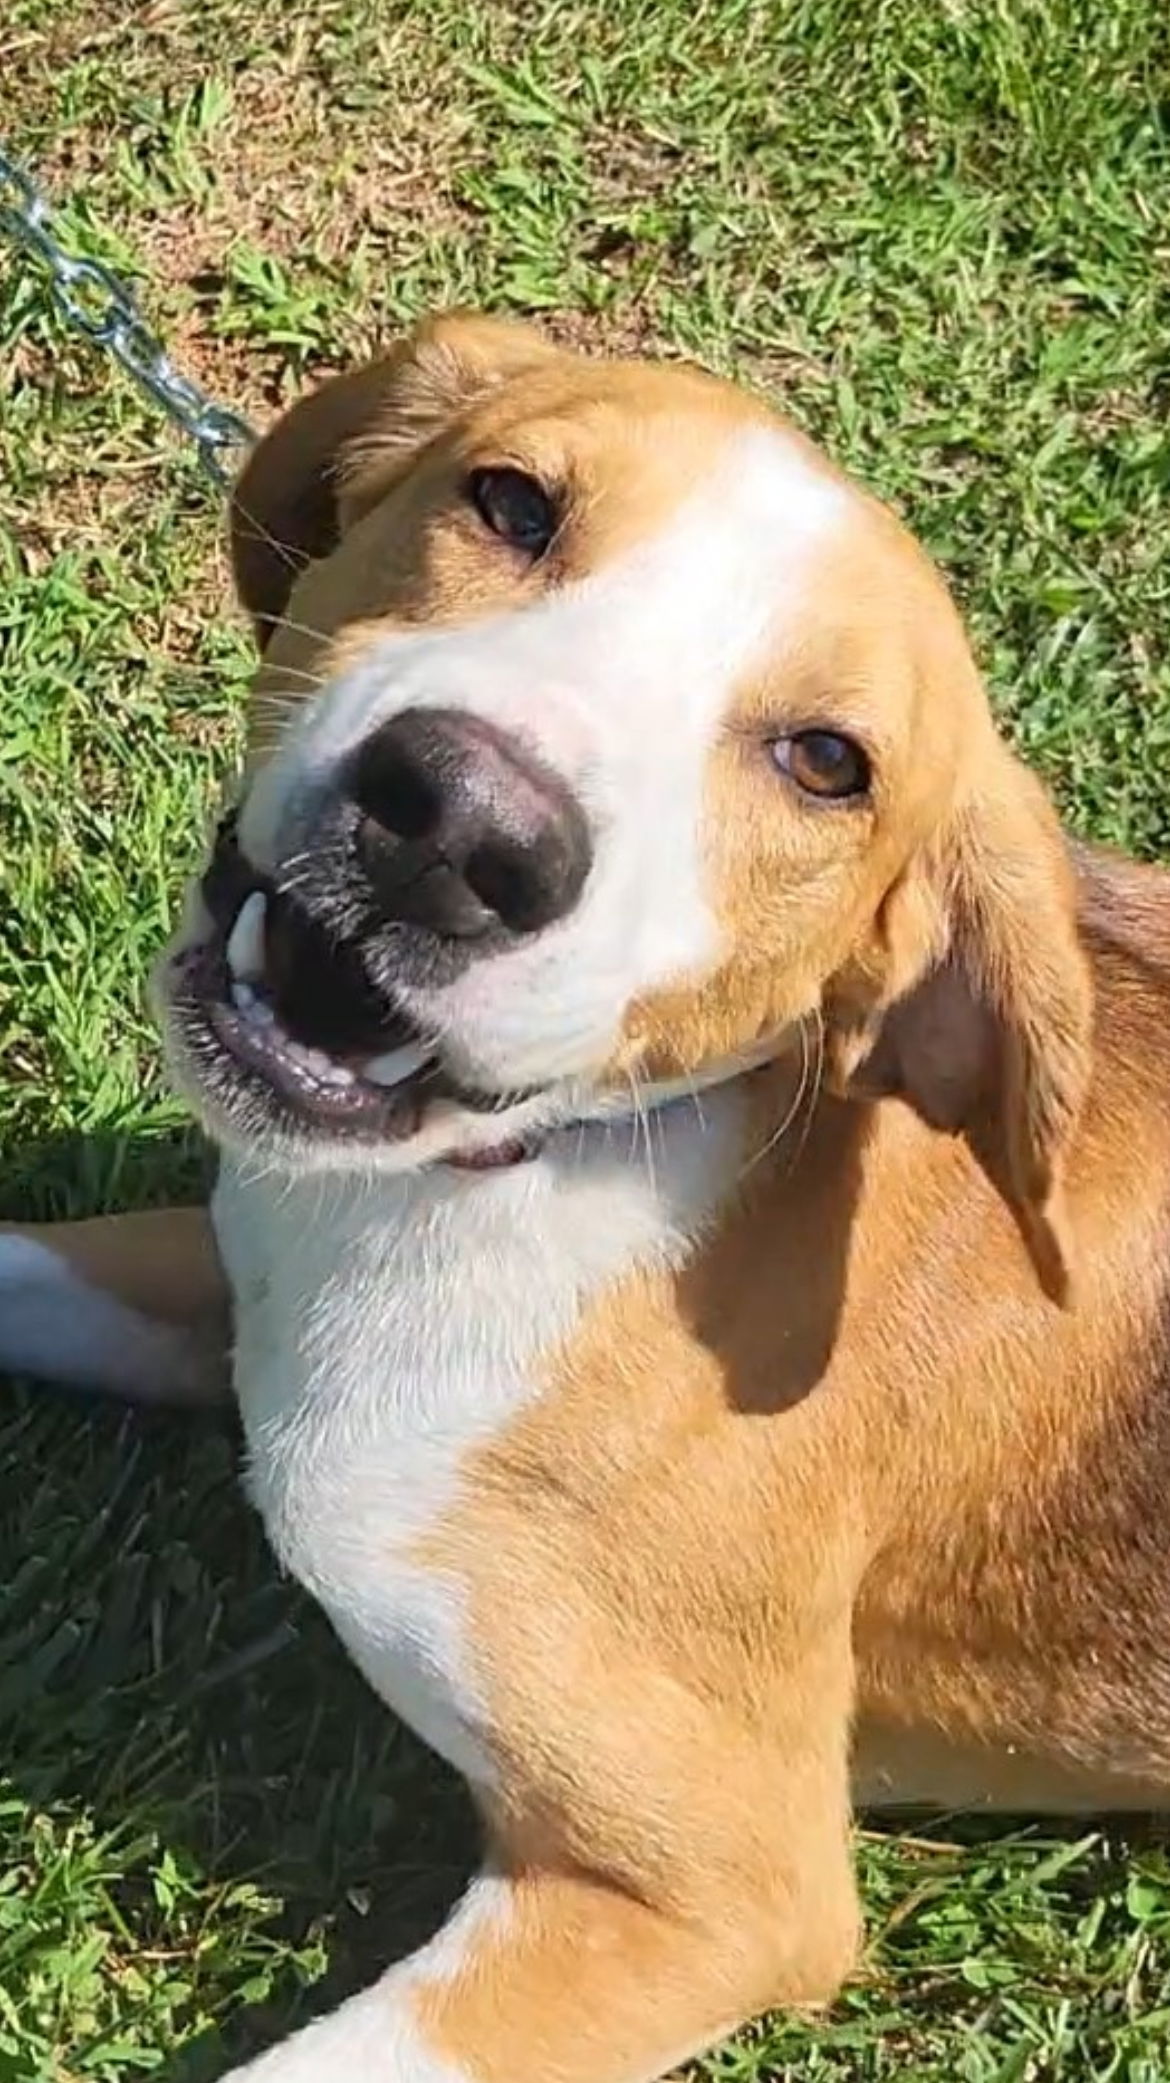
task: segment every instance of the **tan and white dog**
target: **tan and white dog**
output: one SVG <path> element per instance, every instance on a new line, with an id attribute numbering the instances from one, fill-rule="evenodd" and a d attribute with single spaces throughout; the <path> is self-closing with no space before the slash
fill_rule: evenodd
<path id="1" fill-rule="evenodd" d="M 486 1824 L 486 1868 L 440 1937 L 364 1993 L 239 2073 L 284 2083 L 643 2083 L 760 2009 L 828 1998 L 853 1964 L 859 1923 L 848 1836 L 854 1800 L 1059 1807 L 1159 1805 L 1170 1786 L 1170 1367 L 1170 886 L 1154 872 L 1070 849 L 1042 792 L 998 739 L 954 606 L 906 531 L 758 402 L 690 369 L 581 360 L 505 324 L 451 317 L 296 407 L 261 444 L 236 493 L 235 566 L 263 645 L 247 774 L 161 978 L 172 1064 L 224 1154 L 213 1224 L 230 1282 L 250 1489 L 280 1561 L 316 1595 L 374 1688 L 470 1781 Z M 17 1233 L 0 1240 L 0 1354 L 9 1364 L 143 1394 L 213 1386 L 221 1281 L 205 1218 L 189 1213 Z"/>

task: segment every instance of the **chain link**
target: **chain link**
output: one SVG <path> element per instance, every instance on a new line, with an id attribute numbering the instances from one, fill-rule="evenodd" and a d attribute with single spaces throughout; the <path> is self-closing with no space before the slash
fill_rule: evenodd
<path id="1" fill-rule="evenodd" d="M 25 171 L 0 148 L 0 230 L 45 267 L 54 301 L 65 319 L 97 346 L 109 351 L 137 384 L 195 443 L 202 466 L 223 490 L 231 485 L 243 453 L 256 441 L 255 430 L 239 415 L 215 403 L 194 381 L 179 370 L 143 318 L 127 285 L 103 262 L 71 254 L 56 238 L 49 204 Z"/>

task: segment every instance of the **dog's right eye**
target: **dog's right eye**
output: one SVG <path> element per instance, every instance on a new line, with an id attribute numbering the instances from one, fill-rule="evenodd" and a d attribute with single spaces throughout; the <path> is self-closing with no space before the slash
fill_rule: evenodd
<path id="1" fill-rule="evenodd" d="M 772 740 L 769 747 L 774 764 L 795 783 L 806 796 L 825 801 L 840 801 L 860 797 L 868 791 L 871 779 L 870 761 L 863 749 L 852 739 L 841 733 L 825 729 L 811 728 Z"/>
<path id="2" fill-rule="evenodd" d="M 468 494 L 481 518 L 491 532 L 535 560 L 549 548 L 559 522 L 556 505 L 544 486 L 531 475 L 509 466 L 479 468 L 472 472 L 468 481 Z"/>

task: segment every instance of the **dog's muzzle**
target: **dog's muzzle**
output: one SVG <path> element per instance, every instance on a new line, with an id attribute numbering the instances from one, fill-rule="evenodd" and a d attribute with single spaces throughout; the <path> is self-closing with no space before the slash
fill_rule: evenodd
<path id="1" fill-rule="evenodd" d="M 568 915 L 579 900 L 592 864 L 591 834 L 583 809 L 565 782 L 490 722 L 453 710 L 412 710 L 389 721 L 357 747 L 335 780 L 295 817 L 280 858 L 269 872 L 259 871 L 241 849 L 238 819 L 225 819 L 200 888 L 211 933 L 175 958 L 166 985 L 185 1053 L 220 1099 L 246 1105 L 251 1122 L 259 1106 L 282 1127 L 398 1141 L 415 1130 L 428 1103 L 444 1098 L 474 1110 L 499 1110 L 531 1095 L 526 1090 L 481 1092 L 451 1078 L 443 1064 L 442 1036 L 424 1032 L 410 1010 L 414 995 L 450 985 L 473 963 L 517 945 Z"/>

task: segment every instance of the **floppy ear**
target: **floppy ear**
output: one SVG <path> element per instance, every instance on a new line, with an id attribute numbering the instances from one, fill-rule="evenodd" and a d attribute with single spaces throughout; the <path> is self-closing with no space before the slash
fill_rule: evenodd
<path id="1" fill-rule="evenodd" d="M 261 647 L 285 609 L 297 577 L 308 563 L 328 555 L 362 509 L 362 483 L 376 471 L 379 495 L 454 415 L 481 395 L 524 370 L 554 360 L 560 352 L 527 325 L 454 312 L 426 322 L 382 359 L 325 383 L 283 415 L 255 448 L 233 490 L 230 513 L 231 553 L 238 592 L 255 623 Z"/>
<path id="2" fill-rule="evenodd" d="M 980 1165 L 1012 1210 L 1045 1293 L 1064 1304 L 1071 1287 L 1071 1243 L 1063 1200 L 1063 1161 L 1086 1095 L 1091 1065 L 1092 987 L 1078 931 L 1073 865 L 1054 813 L 1035 780 L 1003 751 L 990 792 L 959 810 L 930 863 L 912 870 L 891 894 L 884 926 L 897 994 L 856 1023 L 837 1059 L 847 1090 L 861 1097 L 900 1096 L 935 1128 L 964 1137 Z M 911 982 L 904 981 L 909 968 L 931 942 L 935 944 Z"/>

